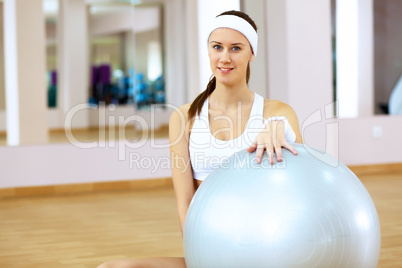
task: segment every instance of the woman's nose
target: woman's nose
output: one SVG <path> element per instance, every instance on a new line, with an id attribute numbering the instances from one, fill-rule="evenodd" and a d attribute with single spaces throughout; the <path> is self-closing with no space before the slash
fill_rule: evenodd
<path id="1" fill-rule="evenodd" d="M 228 50 L 224 50 L 222 53 L 221 60 L 221 62 L 231 62 L 230 55 L 229 51 Z"/>

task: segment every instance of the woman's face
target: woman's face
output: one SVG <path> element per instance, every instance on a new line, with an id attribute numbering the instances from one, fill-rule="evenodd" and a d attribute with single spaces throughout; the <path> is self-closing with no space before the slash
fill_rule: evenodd
<path id="1" fill-rule="evenodd" d="M 217 82 L 229 86 L 237 85 L 242 83 L 246 84 L 246 75 L 248 63 L 254 59 L 251 48 L 247 38 L 244 35 L 237 31 L 229 28 L 219 28 L 212 32 L 209 38 L 208 48 L 210 61 L 210 66 L 213 73 L 217 80 Z"/>

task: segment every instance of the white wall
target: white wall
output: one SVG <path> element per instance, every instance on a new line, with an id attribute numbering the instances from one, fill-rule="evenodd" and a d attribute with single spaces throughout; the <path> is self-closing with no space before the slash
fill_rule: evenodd
<path id="1" fill-rule="evenodd" d="M 161 178 L 171 176 L 169 157 L 168 140 L 162 139 L 155 142 L 160 146 L 165 145 L 165 148 L 159 149 L 153 148 L 152 144 L 148 142 L 139 148 L 133 148 L 135 144 L 131 143 L 124 144 L 120 143 L 111 146 L 107 144 L 103 148 L 99 147 L 88 149 L 79 148 L 71 144 L 57 144 L 10 147 L 0 147 L 0 157 L 2 165 L 0 188 L 4 188 L 53 185 L 125 180 L 129 180 L 153 178 Z"/>
<path id="2" fill-rule="evenodd" d="M 364 165 L 390 163 L 402 163 L 402 144 L 401 140 L 402 128 L 402 116 L 372 116 L 349 119 L 339 119 L 339 155 L 341 161 L 349 165 Z M 382 133 L 382 137 L 376 138 L 374 137 L 373 132 L 375 127 L 379 128 Z"/>
<path id="3" fill-rule="evenodd" d="M 87 149 L 78 148 L 72 144 L 56 144 L 9 147 L 0 147 L 0 157 L 2 164 L 2 170 L 0 184 L 0 188 L 52 185 L 64 184 L 127 180 L 167 177 L 171 176 L 168 143 L 168 139 L 158 139 L 154 140 L 155 146 L 149 141 L 139 148 L 132 148 L 136 144 L 120 142 L 101 144 L 95 148 Z M 402 132 L 402 117 L 377 116 L 357 119 L 342 119 L 334 121 L 339 124 L 339 149 L 340 161 L 348 165 L 359 165 L 389 163 L 402 163 L 402 157 L 399 153 L 402 149 L 402 142 L 397 142 Z M 372 132 L 374 126 L 381 126 L 383 134 L 381 138 L 374 138 Z M 125 159 L 119 160 L 119 156 L 125 156 Z M 154 148 L 157 146 L 165 148 Z"/>

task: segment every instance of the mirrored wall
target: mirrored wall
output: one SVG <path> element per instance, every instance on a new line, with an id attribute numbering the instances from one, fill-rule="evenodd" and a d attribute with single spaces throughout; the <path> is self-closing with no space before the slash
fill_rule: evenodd
<path id="1" fill-rule="evenodd" d="M 165 86 L 163 54 L 164 49 L 163 42 L 163 5 L 157 3 L 147 4 L 136 1 L 93 1 L 87 1 L 88 11 L 89 70 L 89 103 L 95 105 L 100 103 L 122 105 L 133 105 L 138 109 L 146 109 L 152 104 L 165 102 Z M 57 81 L 57 36 L 58 0 L 44 0 L 44 9 L 46 16 L 46 40 L 48 103 L 48 107 L 57 107 L 57 96 L 58 92 Z"/>
<path id="2" fill-rule="evenodd" d="M 402 18 L 401 14 L 402 8 L 402 1 L 384 0 L 373 0 L 374 6 L 374 58 L 375 114 L 402 114 Z"/>

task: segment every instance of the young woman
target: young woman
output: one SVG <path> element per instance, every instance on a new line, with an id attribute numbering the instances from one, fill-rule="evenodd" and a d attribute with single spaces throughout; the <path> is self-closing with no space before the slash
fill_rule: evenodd
<path id="1" fill-rule="evenodd" d="M 210 27 L 208 39 L 208 50 L 213 77 L 208 84 L 207 89 L 196 98 L 193 103 L 184 105 L 175 111 L 171 116 L 169 124 L 169 135 L 171 151 L 172 174 L 178 209 L 181 230 L 183 230 L 188 208 L 195 192 L 204 179 L 225 159 L 232 154 L 246 148 L 251 152 L 256 150 L 257 162 L 261 162 L 262 156 L 265 150 L 271 164 L 275 163 L 274 152 L 278 161 L 282 161 L 282 146 L 296 154 L 298 153 L 290 143 L 297 142 L 302 142 L 297 118 L 295 113 L 291 107 L 279 101 L 265 99 L 250 90 L 247 85 L 250 74 L 249 64 L 257 54 L 257 28 L 253 20 L 243 12 L 235 11 L 227 11 L 217 16 Z M 100 266 L 100 268 L 113 267 L 186 267 L 184 258 L 145 258 L 141 259 L 111 261 Z"/>

